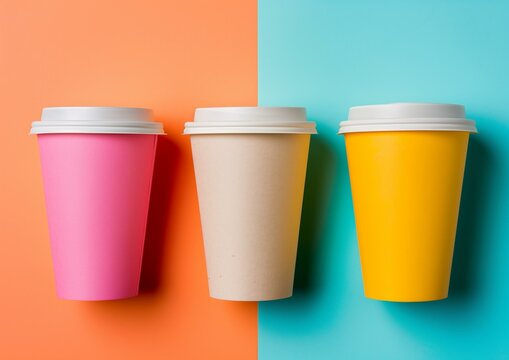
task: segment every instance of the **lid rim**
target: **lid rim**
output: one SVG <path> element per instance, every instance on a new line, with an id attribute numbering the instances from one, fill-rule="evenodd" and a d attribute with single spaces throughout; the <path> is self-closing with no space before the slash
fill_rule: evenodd
<path id="1" fill-rule="evenodd" d="M 479 131 L 471 129 L 446 128 L 434 129 L 412 128 L 398 128 L 390 129 L 386 128 L 384 129 L 373 129 L 351 130 L 342 130 L 338 131 L 337 135 L 341 135 L 357 133 L 378 132 L 465 132 L 475 134 Z"/>
<path id="2" fill-rule="evenodd" d="M 281 128 L 304 129 L 316 129 L 316 122 L 272 122 L 260 121 L 258 122 L 192 122 L 186 122 L 184 128 L 187 129 L 194 129 L 203 128 L 209 129 L 216 128 L 214 129 L 231 128 L 233 127 L 238 128 Z"/>
<path id="3" fill-rule="evenodd" d="M 131 134 L 136 135 L 134 134 L 147 135 L 167 135 L 163 132 L 144 131 L 130 131 L 127 129 L 99 129 L 101 130 L 95 129 L 46 129 L 41 131 L 37 129 L 32 129 L 29 134 L 33 135 L 50 134 L 80 134 L 78 133 L 87 134 Z"/>
<path id="4" fill-rule="evenodd" d="M 30 134 L 82 133 L 93 134 L 91 133 L 126 134 L 148 134 L 161 135 L 165 134 L 162 122 L 153 122 L 153 110 L 148 108 L 126 107 L 90 106 L 82 106 L 74 107 L 70 106 L 68 107 L 49 107 L 43 108 L 42 113 L 41 120 L 32 122 Z"/>
<path id="5" fill-rule="evenodd" d="M 56 127 L 107 127 L 115 127 L 120 128 L 124 127 L 137 128 L 160 128 L 161 126 L 160 124 L 155 122 L 151 123 L 133 122 L 128 123 L 126 122 L 122 123 L 106 122 L 95 123 L 91 122 L 43 122 L 37 121 L 32 123 L 33 127 L 45 128 Z"/>
<path id="6" fill-rule="evenodd" d="M 340 123 L 346 122 L 353 123 L 367 122 L 386 123 L 393 123 L 416 122 L 430 123 L 449 122 L 456 123 L 465 121 L 474 122 L 473 120 L 465 118 L 466 117 L 461 118 L 445 117 L 410 117 L 406 118 L 372 118 L 354 119 L 350 119 L 344 120 Z"/>
<path id="7" fill-rule="evenodd" d="M 269 127 L 271 128 L 263 127 L 237 127 L 233 126 L 231 127 L 217 127 L 199 128 L 201 127 L 185 128 L 183 134 L 184 135 L 219 134 L 309 134 L 307 135 L 318 134 L 315 128 L 282 127 Z"/>
<path id="8" fill-rule="evenodd" d="M 458 124 L 450 123 L 414 123 L 406 122 L 408 123 L 376 124 L 372 123 L 368 124 L 351 124 L 341 125 L 339 129 L 338 134 L 361 132 L 372 132 L 395 131 L 457 131 L 474 133 L 478 132 L 474 122 L 466 123 L 456 123 Z"/>
<path id="9" fill-rule="evenodd" d="M 340 122 L 338 133 L 353 132 L 357 131 L 360 132 L 377 131 L 420 130 L 424 131 L 429 130 L 441 131 L 446 130 L 451 130 L 466 131 L 476 133 L 477 129 L 474 121 L 467 119 L 437 118 L 416 118 L 412 119 L 383 119 L 361 120 L 348 120 Z"/>
<path id="10" fill-rule="evenodd" d="M 72 127 L 60 128 L 39 128 L 35 127 L 31 129 L 30 134 L 36 135 L 41 134 L 57 134 L 74 133 L 99 134 L 103 133 L 114 134 L 116 133 L 121 134 L 142 134 L 161 135 L 165 135 L 164 131 L 157 131 L 157 129 L 147 129 L 144 132 L 143 129 L 135 128 L 112 128 L 104 127 L 99 129 L 91 127 L 90 128 L 84 127 L 78 127 L 70 128 Z"/>

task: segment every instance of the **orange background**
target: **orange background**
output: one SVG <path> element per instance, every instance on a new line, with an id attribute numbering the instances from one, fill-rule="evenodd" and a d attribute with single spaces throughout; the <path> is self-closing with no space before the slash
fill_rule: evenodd
<path id="1" fill-rule="evenodd" d="M 257 358 L 257 309 L 254 303 L 223 302 L 209 298 L 190 148 L 187 137 L 181 136 L 184 122 L 192 119 L 194 107 L 236 105 L 257 105 L 257 87 L 256 0 L 118 1 L 50 0 L 40 1 L 0 0 L 0 102 L 2 114 L 0 122 L 0 202 L 0 290 L 0 359 L 242 359 Z M 36 137 L 28 135 L 31 121 L 38 119 L 43 106 L 80 106 L 78 105 L 150 107 L 154 109 L 157 119 L 164 122 L 168 137 L 161 140 L 158 150 L 141 285 L 141 296 L 129 300 L 91 303 L 59 300 L 55 293 Z"/>

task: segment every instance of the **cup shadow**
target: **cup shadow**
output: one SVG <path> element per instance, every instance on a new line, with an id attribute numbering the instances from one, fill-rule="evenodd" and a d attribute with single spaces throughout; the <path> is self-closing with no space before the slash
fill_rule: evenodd
<path id="1" fill-rule="evenodd" d="M 455 247 L 450 286 L 450 297 L 465 299 L 475 294 L 477 278 L 476 274 L 481 266 L 480 260 L 485 242 L 481 240 L 484 218 L 483 214 L 488 198 L 486 192 L 488 188 L 488 181 L 493 171 L 495 159 L 489 148 L 479 135 L 471 135 L 470 139 L 463 186 Z"/>
<path id="2" fill-rule="evenodd" d="M 168 213 L 170 202 L 175 190 L 175 173 L 178 163 L 178 148 L 167 136 L 160 136 L 157 145 L 148 217 L 145 242 L 139 288 L 140 295 L 155 293 L 160 288 L 162 281 L 162 272 L 164 252 L 166 244 L 166 237 L 168 222 Z"/>
<path id="3" fill-rule="evenodd" d="M 328 204 L 330 201 L 332 188 L 335 178 L 335 173 L 338 161 L 336 153 L 330 144 L 324 139 L 318 136 L 315 136 L 311 138 L 310 146 L 301 220 L 294 285 L 294 297 L 311 296 L 319 285 L 320 280 L 316 263 L 319 256 L 321 233 L 327 217 Z"/>

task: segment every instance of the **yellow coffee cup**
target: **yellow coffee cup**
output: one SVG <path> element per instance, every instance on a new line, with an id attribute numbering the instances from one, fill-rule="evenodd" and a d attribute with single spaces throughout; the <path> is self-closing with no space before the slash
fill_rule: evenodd
<path id="1" fill-rule="evenodd" d="M 465 119 L 464 107 L 460 105 L 417 103 L 397 103 L 391 104 L 351 107 L 348 120 L 341 122 L 339 133 L 344 134 L 346 146 L 363 277 L 365 296 L 377 300 L 408 302 L 429 301 L 447 298 L 469 134 L 477 132 L 474 122 Z"/>

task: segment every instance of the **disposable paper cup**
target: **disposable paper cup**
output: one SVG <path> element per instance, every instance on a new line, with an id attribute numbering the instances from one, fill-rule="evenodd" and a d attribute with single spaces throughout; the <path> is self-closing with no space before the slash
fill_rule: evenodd
<path id="1" fill-rule="evenodd" d="M 157 136 L 163 133 L 161 124 L 149 121 L 152 117 L 152 110 L 128 108 L 68 107 L 64 108 L 44 108 L 40 122 L 34 122 L 31 133 L 38 135 L 53 261 L 58 296 L 64 299 L 77 300 L 111 300 L 137 296 L 141 265 Z"/>
<path id="2" fill-rule="evenodd" d="M 349 120 L 340 123 L 340 131 L 345 137 L 365 293 L 366 297 L 379 300 L 407 302 L 429 301 L 447 298 L 469 133 L 477 132 L 474 121 L 466 120 L 463 106 L 443 104 L 401 103 L 355 107 L 350 109 Z"/>
<path id="3" fill-rule="evenodd" d="M 185 133 L 191 135 L 191 139 L 206 258 L 210 296 L 217 299 L 248 301 L 273 300 L 292 296 L 297 247 L 310 135 L 316 132 L 314 123 L 307 122 L 304 108 L 209 108 L 196 110 L 195 122 L 186 124 Z"/>

